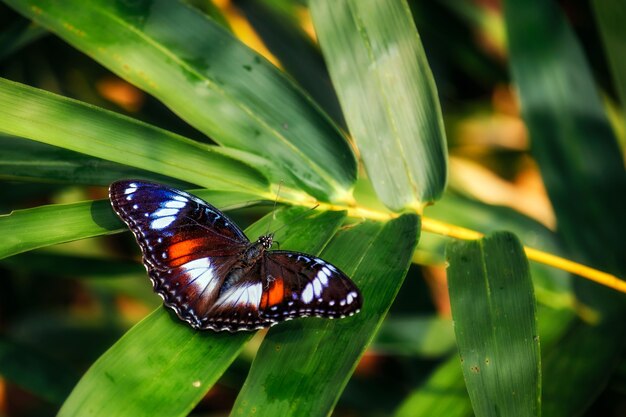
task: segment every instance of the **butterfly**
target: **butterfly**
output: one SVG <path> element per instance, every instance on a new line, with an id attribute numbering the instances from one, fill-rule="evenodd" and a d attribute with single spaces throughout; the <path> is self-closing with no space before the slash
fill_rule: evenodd
<path id="1" fill-rule="evenodd" d="M 310 316 L 330 318 L 342 318 L 360 312 L 362 298 L 356 285 L 335 266 L 319 258 L 303 253 L 281 250 L 271 250 L 274 235 L 270 233 L 252 243 L 239 227 L 220 211 L 208 203 L 188 193 L 161 184 L 138 180 L 120 180 L 109 185 L 109 196 L 113 209 L 132 231 L 142 251 L 143 261 L 156 293 L 163 298 L 164 304 L 195 329 L 203 329 L 235 331 L 260 329 L 294 318 Z"/>

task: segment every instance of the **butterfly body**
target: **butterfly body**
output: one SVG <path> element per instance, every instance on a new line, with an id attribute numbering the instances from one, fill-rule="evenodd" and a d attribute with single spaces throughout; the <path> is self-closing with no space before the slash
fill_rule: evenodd
<path id="1" fill-rule="evenodd" d="M 270 250 L 273 243 L 273 234 L 264 235 L 254 242 L 250 242 L 243 232 L 219 210 L 206 202 L 185 192 L 154 183 L 136 180 L 114 182 L 110 187 L 110 198 L 113 209 L 132 231 L 142 251 L 144 263 L 156 292 L 163 298 L 165 304 L 194 328 L 231 331 L 260 329 L 293 318 L 311 316 L 339 318 L 356 314 L 361 306 L 361 296 L 355 284 L 337 268 L 324 260 L 304 253 L 278 250 Z"/>

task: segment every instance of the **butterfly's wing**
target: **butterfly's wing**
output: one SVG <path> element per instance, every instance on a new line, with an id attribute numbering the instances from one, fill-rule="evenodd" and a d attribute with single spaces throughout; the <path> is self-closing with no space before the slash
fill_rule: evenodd
<path id="1" fill-rule="evenodd" d="M 359 291 L 355 284 L 341 271 L 331 264 L 321 259 L 306 254 L 287 251 L 270 251 L 265 254 L 264 270 L 262 274 L 264 281 L 264 289 L 260 303 L 260 316 L 276 322 L 298 317 L 314 316 L 330 318 L 342 318 L 359 312 L 362 304 L 362 299 Z"/>
<path id="2" fill-rule="evenodd" d="M 195 328 L 212 328 L 218 330 L 212 321 L 216 314 L 220 317 L 226 312 L 215 308 L 216 304 L 226 305 L 239 295 L 224 298 L 222 286 L 231 270 L 250 243 L 245 234 L 219 210 L 204 201 L 185 192 L 154 183 L 137 180 L 116 182 L 110 185 L 110 199 L 114 210 L 132 231 L 143 253 L 143 260 L 156 291 L 164 300 L 165 305 L 173 309 L 180 318 L 188 322 Z M 237 287 L 243 291 L 238 300 L 242 310 L 246 308 L 245 315 L 249 313 L 258 315 L 258 303 L 252 304 L 254 287 L 243 278 Z M 243 303 L 247 299 L 252 303 L 244 308 Z"/>
<path id="3" fill-rule="evenodd" d="M 273 325 L 278 321 L 260 315 L 259 308 L 263 294 L 264 285 L 261 279 L 262 262 L 256 262 L 245 274 L 231 285 L 222 287 L 219 296 L 212 304 L 206 316 L 202 318 L 200 328 L 209 328 L 215 330 L 223 330 L 234 331 L 259 329 Z"/>

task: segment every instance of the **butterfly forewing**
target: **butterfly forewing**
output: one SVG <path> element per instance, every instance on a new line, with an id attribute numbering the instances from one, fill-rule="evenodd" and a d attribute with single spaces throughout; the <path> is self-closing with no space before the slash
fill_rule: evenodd
<path id="1" fill-rule="evenodd" d="M 164 299 L 164 303 L 194 327 L 200 327 L 199 317 L 204 317 L 212 306 L 211 302 L 217 299 L 222 284 L 231 266 L 250 243 L 241 230 L 216 208 L 190 194 L 154 183 L 139 181 L 119 181 L 110 185 L 110 198 L 115 211 L 129 227 L 135 236 L 142 250 L 144 262 L 156 292 Z"/>
<path id="2" fill-rule="evenodd" d="M 358 312 L 362 301 L 357 287 L 336 267 L 318 258 L 301 253 L 282 251 L 266 251 L 271 245 L 272 235 L 264 236 L 252 244 L 240 229 L 215 207 L 185 192 L 154 183 L 136 180 L 115 182 L 110 187 L 110 200 L 115 211 L 130 228 L 141 248 L 144 262 L 156 292 L 164 299 L 164 304 L 174 310 L 179 317 L 197 329 L 227 330 L 232 331 L 257 329 L 296 317 L 315 316 L 334 318 L 344 317 Z"/>

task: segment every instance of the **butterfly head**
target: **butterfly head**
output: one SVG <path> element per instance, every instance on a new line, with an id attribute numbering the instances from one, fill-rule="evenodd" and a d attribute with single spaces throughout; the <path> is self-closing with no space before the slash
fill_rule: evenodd
<path id="1" fill-rule="evenodd" d="M 274 235 L 275 234 L 271 233 L 259 237 L 258 242 L 262 245 L 264 249 L 269 250 L 271 247 L 273 243 Z"/>

